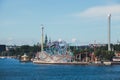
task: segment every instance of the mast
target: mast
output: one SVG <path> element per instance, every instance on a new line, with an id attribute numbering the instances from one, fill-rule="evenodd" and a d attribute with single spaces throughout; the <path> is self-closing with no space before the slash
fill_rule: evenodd
<path id="1" fill-rule="evenodd" d="M 111 41 L 111 14 L 109 14 L 108 17 L 108 51 L 111 51 L 110 43 Z"/>

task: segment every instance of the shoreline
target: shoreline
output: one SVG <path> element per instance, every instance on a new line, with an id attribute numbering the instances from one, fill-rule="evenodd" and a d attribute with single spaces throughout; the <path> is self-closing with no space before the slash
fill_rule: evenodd
<path id="1" fill-rule="evenodd" d="M 83 62 L 60 62 L 62 63 L 54 62 L 55 63 L 49 62 L 42 62 L 36 61 L 38 62 L 32 62 L 35 64 L 52 64 L 65 65 L 120 65 L 120 62 L 115 62 L 111 61 L 107 63 L 95 63 Z"/>
<path id="2" fill-rule="evenodd" d="M 98 63 L 92 62 L 94 63 L 86 62 L 46 62 L 34 61 L 36 62 L 32 61 L 25 61 L 26 62 L 32 62 L 34 64 L 52 64 L 65 65 L 120 65 L 120 62 L 115 61 L 117 62 L 113 61 L 108 61 L 107 63 L 109 64 L 104 64 L 104 61 L 103 63 L 99 62 Z M 8 58 L 12 58 L 16 59 L 16 57 L 14 56 L 9 57 L 5 56 L 0 56 L 1 59 Z M 22 62 L 21 60 L 20 62 Z M 18 60 L 19 60 L 19 59 L 18 58 Z M 23 61 L 23 62 L 24 62 L 24 61 Z"/>

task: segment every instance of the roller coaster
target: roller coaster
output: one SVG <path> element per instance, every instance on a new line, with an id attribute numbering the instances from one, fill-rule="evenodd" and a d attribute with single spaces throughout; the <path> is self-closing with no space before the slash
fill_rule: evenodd
<path id="1" fill-rule="evenodd" d="M 41 52 L 39 52 L 36 54 L 36 58 L 34 59 L 37 59 L 33 61 L 37 62 L 36 61 L 40 63 L 58 63 L 71 62 L 72 58 L 72 54 L 73 55 L 71 51 L 70 52 L 68 44 L 64 41 L 53 41 L 55 42 L 51 42 L 46 45 L 47 46 L 45 50 Z"/>

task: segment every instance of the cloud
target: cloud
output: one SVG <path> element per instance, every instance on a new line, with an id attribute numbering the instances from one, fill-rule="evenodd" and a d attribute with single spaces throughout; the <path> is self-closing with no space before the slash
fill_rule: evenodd
<path id="1" fill-rule="evenodd" d="M 72 40 L 73 43 L 77 41 L 76 40 L 78 39 L 74 38 Z"/>
<path id="2" fill-rule="evenodd" d="M 61 42 L 62 40 L 63 39 L 59 38 L 58 41 Z"/>
<path id="3" fill-rule="evenodd" d="M 98 17 L 104 17 L 111 13 L 113 17 L 114 16 L 116 19 L 120 19 L 120 5 L 113 5 L 109 6 L 98 6 L 89 8 L 80 13 L 76 14 L 76 16 L 87 18 L 90 17 L 95 17 L 93 18 Z"/>

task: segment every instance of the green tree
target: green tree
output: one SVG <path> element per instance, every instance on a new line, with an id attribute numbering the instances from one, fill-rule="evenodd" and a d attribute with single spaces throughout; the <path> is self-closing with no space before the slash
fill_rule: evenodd
<path id="1" fill-rule="evenodd" d="M 48 41 L 47 34 L 45 37 L 45 45 L 47 45 Z"/>
<path id="2" fill-rule="evenodd" d="M 101 50 L 99 49 L 95 51 L 95 55 L 101 60 L 110 60 L 111 61 L 114 55 L 114 52 L 113 51 Z"/>

